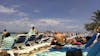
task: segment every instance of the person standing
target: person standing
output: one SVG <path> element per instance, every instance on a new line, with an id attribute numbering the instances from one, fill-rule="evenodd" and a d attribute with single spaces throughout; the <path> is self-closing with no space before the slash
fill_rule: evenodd
<path id="1" fill-rule="evenodd" d="M 2 40 L 6 37 L 7 33 L 8 33 L 6 29 L 4 29 L 4 31 L 2 33 Z"/>
<path id="2" fill-rule="evenodd" d="M 28 33 L 28 36 L 37 35 L 37 31 L 33 25 L 32 27 Z"/>

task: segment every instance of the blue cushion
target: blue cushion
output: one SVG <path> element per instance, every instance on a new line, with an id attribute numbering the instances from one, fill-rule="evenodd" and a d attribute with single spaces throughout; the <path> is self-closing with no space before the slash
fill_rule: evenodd
<path id="1" fill-rule="evenodd" d="M 35 40 L 36 35 L 33 35 L 29 37 L 28 40 L 28 41 L 32 41 Z"/>
<path id="2" fill-rule="evenodd" d="M 25 36 L 21 36 L 17 39 L 19 40 L 16 40 L 16 43 L 20 43 L 25 42 L 26 38 Z"/>
<path id="3" fill-rule="evenodd" d="M 3 43 L 2 41 L 1 49 L 6 49 L 6 50 L 10 49 L 14 46 L 15 42 L 15 39 L 12 37 L 6 37 L 8 38 L 4 38 Z"/>

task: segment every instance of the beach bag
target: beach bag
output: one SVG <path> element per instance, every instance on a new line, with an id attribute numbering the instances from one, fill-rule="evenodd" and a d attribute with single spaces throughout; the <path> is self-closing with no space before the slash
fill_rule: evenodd
<path id="1" fill-rule="evenodd" d="M 69 49 L 66 53 L 66 56 L 82 56 L 82 52 L 81 49 L 73 48 Z"/>

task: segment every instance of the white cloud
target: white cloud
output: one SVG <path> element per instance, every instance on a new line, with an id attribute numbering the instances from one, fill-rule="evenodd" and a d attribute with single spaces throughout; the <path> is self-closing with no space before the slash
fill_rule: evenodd
<path id="1" fill-rule="evenodd" d="M 78 25 L 74 23 L 78 21 L 74 21 L 71 19 L 52 19 L 54 18 L 50 19 L 46 18 L 42 19 L 29 19 L 28 17 L 24 17 L 24 18 L 17 20 L 19 19 L 8 21 L 0 21 L 0 23 L 2 26 L 3 27 L 0 26 L 0 28 L 6 28 L 10 31 L 28 31 L 30 29 L 31 25 L 35 25 L 35 26 L 39 32 L 40 31 L 52 30 L 59 31 L 83 31 L 83 27 L 82 26 L 84 25 Z M 66 22 L 69 21 L 71 22 Z M 63 22 L 63 23 L 62 24 L 62 22 Z"/>
<path id="2" fill-rule="evenodd" d="M 39 10 L 33 10 L 33 12 L 38 13 L 41 11 Z"/>
<path id="3" fill-rule="evenodd" d="M 77 32 L 76 31 L 82 32 L 80 31 L 86 31 L 84 29 L 84 25 L 80 25 L 72 24 L 74 25 L 69 25 L 65 26 L 65 29 L 73 31 Z"/>
<path id="4" fill-rule="evenodd" d="M 13 14 L 17 16 L 23 16 L 21 17 L 28 16 L 25 12 L 20 11 L 16 9 L 15 10 L 15 6 L 18 6 L 16 4 L 14 7 L 10 8 L 2 5 L 0 5 L 0 13 L 11 14 Z"/>
<path id="5" fill-rule="evenodd" d="M 56 25 L 60 24 L 60 21 L 52 19 L 40 19 L 39 22 L 43 24 L 52 25 Z"/>
<path id="6" fill-rule="evenodd" d="M 67 28 L 65 29 L 76 29 L 80 27 L 81 26 L 75 25 L 70 25 L 65 27 Z"/>
<path id="7" fill-rule="evenodd" d="M 29 26 L 31 23 L 28 18 L 24 18 L 22 19 L 18 19 L 20 20 L 15 19 L 17 20 L 5 21 L 0 21 L 0 24 L 4 25 L 1 27 L 3 28 L 7 28 L 9 32 L 10 31 L 18 31 L 16 32 L 21 31 L 28 31 L 28 30 L 30 27 Z"/>
<path id="8" fill-rule="evenodd" d="M 9 8 L 2 5 L 0 5 L 0 13 L 5 13 L 10 14 L 18 12 L 16 11 L 18 10 L 16 10 L 13 8 Z"/>
<path id="9" fill-rule="evenodd" d="M 18 12 L 17 15 L 20 16 L 27 16 L 27 14 L 23 12 Z"/>

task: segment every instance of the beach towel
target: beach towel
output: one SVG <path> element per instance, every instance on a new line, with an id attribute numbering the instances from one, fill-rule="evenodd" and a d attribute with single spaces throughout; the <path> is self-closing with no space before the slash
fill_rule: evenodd
<path id="1" fill-rule="evenodd" d="M 15 39 L 12 37 L 6 37 L 8 38 L 4 38 L 3 43 L 2 41 L 1 49 L 6 49 L 7 50 L 12 49 L 13 45 L 14 47 Z"/>
<path id="2" fill-rule="evenodd" d="M 40 53 L 36 54 L 36 56 L 66 56 L 66 51 L 69 49 L 65 47 L 60 49 L 50 48 L 49 51 L 47 51 Z"/>
<path id="3" fill-rule="evenodd" d="M 75 42 L 74 45 L 82 45 L 82 43 L 80 42 Z"/>

